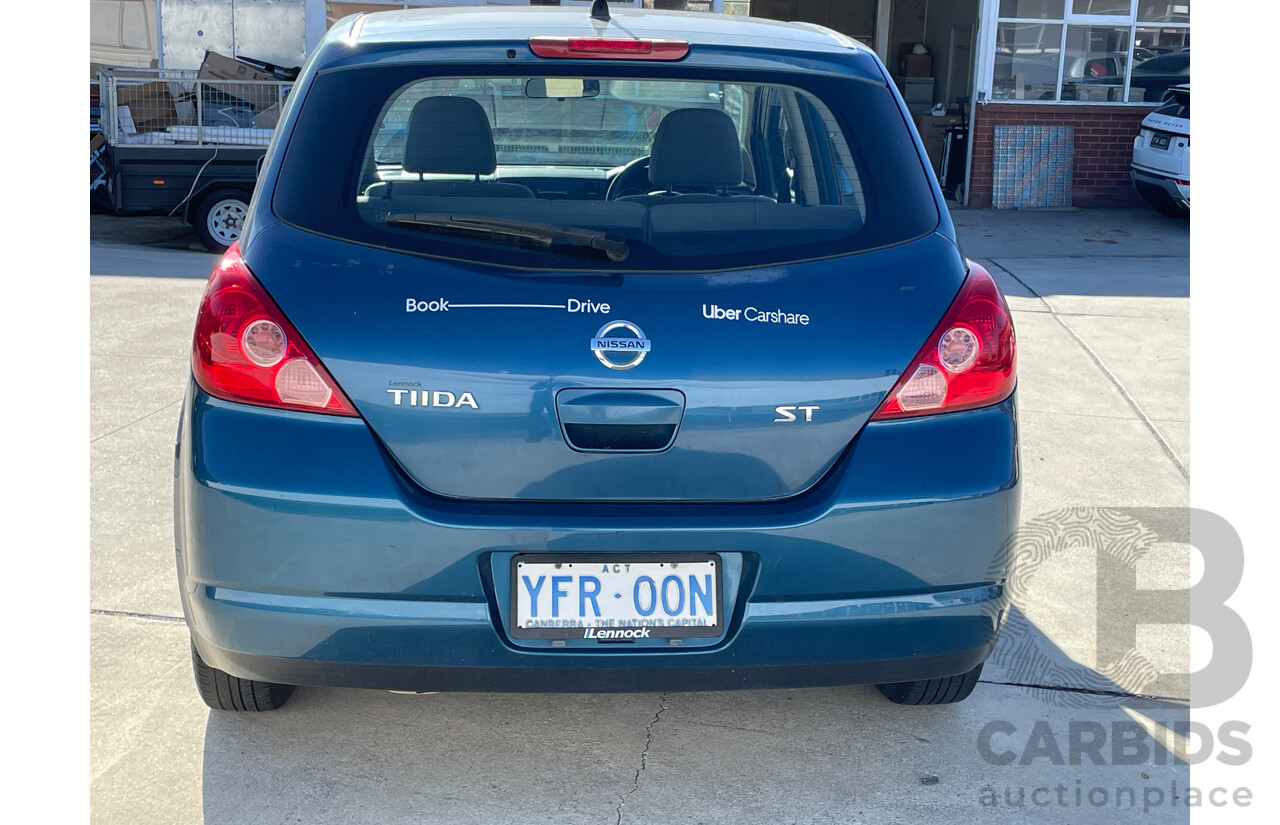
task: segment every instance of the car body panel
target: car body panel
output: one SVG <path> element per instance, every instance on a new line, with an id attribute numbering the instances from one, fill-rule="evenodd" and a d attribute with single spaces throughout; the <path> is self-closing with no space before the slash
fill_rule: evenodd
<path id="1" fill-rule="evenodd" d="M 869 420 L 953 302 L 968 272 L 940 191 L 904 103 L 873 52 L 818 27 L 617 10 L 611 25 L 640 36 L 684 36 L 694 44 L 684 65 L 779 73 L 824 73 L 882 86 L 892 98 L 897 140 L 914 152 L 938 217 L 929 232 L 883 248 L 780 265 L 678 273 L 522 272 L 394 252 L 304 231 L 273 214 L 272 199 L 288 144 L 318 137 L 293 131 L 319 73 L 446 60 L 452 65 L 536 62 L 522 45 L 530 35 L 614 32 L 575 10 L 425 10 L 340 20 L 309 60 L 282 113 L 240 245 L 247 265 L 357 408 L 359 418 L 284 411 L 213 398 L 192 380 L 184 402 L 174 459 L 175 549 L 184 614 L 203 662 L 240 678 L 295 684 L 426 690 L 672 690 L 908 681 L 968 673 L 989 655 L 1008 610 L 1007 581 L 1021 496 L 1015 396 L 979 409 L 889 421 Z M 713 553 L 722 563 L 723 628 L 716 636 L 608 644 L 584 637 L 513 639 L 510 566 L 517 553 L 604 559 Z M 568 448 L 561 395 L 570 390 L 641 394 L 683 405 L 670 449 L 606 456 Z M 624 319 L 642 328 L 653 348 L 633 370 L 609 370 L 588 346 L 606 320 Z M 501 306 L 483 319 L 406 308 L 407 300 L 547 304 L 549 315 L 534 320 Z M 810 315 L 810 324 L 757 324 L 704 315 L 703 304 L 727 309 L 759 305 Z M 404 405 L 407 389 L 471 396 L 477 405 Z M 571 298 L 612 312 L 568 313 Z M 812 421 L 797 412 L 809 400 L 816 409 Z"/>
<path id="2" fill-rule="evenodd" d="M 503 278 L 491 268 L 450 263 L 323 239 L 278 223 L 247 246 L 244 258 L 400 465 L 430 492 L 457 498 L 569 500 L 737 500 L 786 498 L 807 489 L 826 472 L 874 412 L 946 310 L 967 271 L 954 244 L 939 236 L 859 256 L 856 272 L 844 257 L 744 273 Z M 573 450 L 563 441 L 554 398 L 566 388 L 679 389 L 686 397 L 684 417 L 672 448 L 646 455 L 608 456 Z M 594 335 L 615 319 L 635 323 L 651 341 L 652 349 L 634 369 L 609 368 L 588 347 Z M 795 422 L 779 421 L 778 406 L 812 406 Z M 404 391 L 431 391 L 435 404 L 427 407 Z M 475 364 L 501 364 L 500 372 L 478 373 Z"/>

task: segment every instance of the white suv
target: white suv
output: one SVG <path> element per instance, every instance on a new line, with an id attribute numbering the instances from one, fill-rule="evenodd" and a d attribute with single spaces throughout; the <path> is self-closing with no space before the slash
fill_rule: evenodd
<path id="1" fill-rule="evenodd" d="M 1140 133 L 1134 141 L 1131 175 L 1136 190 L 1148 203 L 1163 214 L 1173 216 L 1187 215 L 1190 208 L 1189 160 L 1190 156 L 1189 84 L 1170 87 L 1170 100 L 1142 120 Z"/>

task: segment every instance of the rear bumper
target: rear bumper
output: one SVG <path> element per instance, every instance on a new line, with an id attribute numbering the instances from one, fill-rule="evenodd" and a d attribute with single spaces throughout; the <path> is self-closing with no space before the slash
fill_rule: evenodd
<path id="1" fill-rule="evenodd" d="M 179 579 L 187 622 L 204 661 L 236 676 L 293 684 L 411 690 L 620 691 L 777 687 L 903 681 L 964 673 L 989 656 L 1007 608 L 1008 539 L 1018 519 L 1019 487 L 1014 401 L 970 412 L 869 425 L 824 481 L 804 495 L 783 502 L 751 505 L 586 505 L 449 501 L 426 496 L 406 483 L 360 420 L 261 410 L 211 399 L 193 387 L 186 402 L 175 469 L 175 520 Z M 694 551 L 716 552 L 725 562 L 725 632 L 675 646 L 660 638 L 621 646 L 574 638 L 557 648 L 548 640 L 513 640 L 509 635 L 509 584 L 504 575 L 515 553 L 631 553 Z"/>
<path id="2" fill-rule="evenodd" d="M 202 658 L 217 668 L 247 678 L 297 685 L 407 691 L 552 692 L 575 693 L 650 692 L 790 688 L 901 682 L 965 673 L 989 657 L 993 644 L 936 656 L 850 662 L 823 662 L 801 665 L 721 666 L 700 662 L 675 666 L 649 662 L 562 664 L 552 667 L 531 667 L 528 662 L 506 667 L 371 665 L 342 665 L 305 659 L 280 659 L 215 649 L 212 657 L 205 654 L 210 645 L 196 639 Z"/>
<path id="3" fill-rule="evenodd" d="M 1181 185 L 1176 178 L 1140 168 L 1131 166 L 1131 179 L 1136 190 L 1147 200 L 1161 200 L 1185 210 L 1190 209 L 1189 185 Z"/>
<path id="4" fill-rule="evenodd" d="M 995 643 L 999 621 L 1007 601 L 1000 586 L 989 586 L 922 597 L 749 605 L 730 638 L 706 649 L 634 648 L 621 653 L 579 649 L 520 650 L 503 641 L 486 604 L 433 602 L 380 605 L 371 600 L 263 596 L 204 587 L 188 603 L 188 615 L 216 639 L 194 634 L 203 660 L 238 676 L 290 684 L 411 690 L 560 691 L 565 692 L 690 690 L 809 686 L 903 681 L 964 673 L 986 659 Z"/>

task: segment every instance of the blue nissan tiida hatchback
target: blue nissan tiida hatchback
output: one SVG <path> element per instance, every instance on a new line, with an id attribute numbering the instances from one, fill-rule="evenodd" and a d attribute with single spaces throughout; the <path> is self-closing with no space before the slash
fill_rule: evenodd
<path id="1" fill-rule="evenodd" d="M 574 9 L 449 9 L 354 15 L 337 23 L 303 69 L 268 150 L 246 229 L 212 273 L 199 309 L 175 463 L 176 561 L 198 687 L 208 705 L 228 711 L 278 708 L 298 685 L 441 691 L 644 691 L 874 683 L 893 702 L 938 705 L 967 697 L 995 643 L 1008 606 L 1009 540 L 1019 512 L 1014 333 L 1008 308 L 989 273 L 965 258 L 905 106 L 876 55 L 823 27 L 708 15 Z"/>

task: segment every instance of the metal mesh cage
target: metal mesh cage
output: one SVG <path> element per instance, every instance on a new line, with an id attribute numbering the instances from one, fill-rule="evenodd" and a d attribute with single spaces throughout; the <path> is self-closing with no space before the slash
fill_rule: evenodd
<path id="1" fill-rule="evenodd" d="M 215 80 L 198 78 L 198 71 L 106 67 L 99 71 L 99 126 L 108 143 L 114 145 L 190 146 L 211 145 L 266 146 L 270 140 L 282 106 L 293 84 L 289 81 L 267 80 Z"/>

